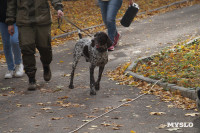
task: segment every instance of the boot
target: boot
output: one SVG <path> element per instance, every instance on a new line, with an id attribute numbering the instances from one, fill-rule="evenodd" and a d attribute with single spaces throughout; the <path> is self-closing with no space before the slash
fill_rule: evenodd
<path id="1" fill-rule="evenodd" d="M 49 81 L 51 78 L 51 73 L 50 66 L 48 65 L 43 65 L 43 76 L 45 81 Z"/>
<path id="2" fill-rule="evenodd" d="M 29 91 L 33 91 L 36 90 L 36 86 L 37 88 L 35 77 L 30 77 L 29 80 L 29 84 L 28 89 Z"/>

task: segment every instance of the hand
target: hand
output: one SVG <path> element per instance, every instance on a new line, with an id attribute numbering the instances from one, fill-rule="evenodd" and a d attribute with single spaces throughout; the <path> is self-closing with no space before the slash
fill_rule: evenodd
<path id="1" fill-rule="evenodd" d="M 15 32 L 14 29 L 14 25 L 9 25 L 8 27 L 8 31 L 11 36 L 13 36 L 14 32 Z"/>
<path id="2" fill-rule="evenodd" d="M 58 18 L 60 18 L 64 16 L 64 13 L 60 10 L 57 11 Z"/>
<path id="3" fill-rule="evenodd" d="M 132 5 L 134 2 L 134 0 L 130 0 L 129 4 Z"/>

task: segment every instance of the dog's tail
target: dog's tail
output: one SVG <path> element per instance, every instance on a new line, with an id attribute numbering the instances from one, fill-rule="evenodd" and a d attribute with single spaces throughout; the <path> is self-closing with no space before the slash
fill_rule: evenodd
<path id="1" fill-rule="evenodd" d="M 80 30 L 78 30 L 78 33 L 79 39 L 82 39 L 82 35 Z"/>

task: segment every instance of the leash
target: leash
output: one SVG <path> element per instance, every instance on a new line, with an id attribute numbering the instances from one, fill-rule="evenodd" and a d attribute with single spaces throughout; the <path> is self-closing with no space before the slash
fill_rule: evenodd
<path id="1" fill-rule="evenodd" d="M 91 120 L 90 120 L 77 128 L 74 130 L 67 133 L 74 133 L 78 131 L 82 128 L 89 124 L 90 123 L 96 120 L 97 119 L 98 119 L 115 110 L 121 107 L 126 104 L 130 103 L 137 100 L 143 96 L 148 94 L 158 82 L 162 80 L 161 78 L 160 80 L 156 81 L 152 86 L 149 91 L 140 95 L 135 98 L 128 100 L 130 101 L 125 102 L 114 108 L 110 110 L 109 111 L 102 114 L 96 117 Z"/>
<path id="2" fill-rule="evenodd" d="M 78 33 L 80 40 L 82 37 L 82 36 L 80 32 L 83 32 L 88 36 L 92 37 L 92 35 L 87 33 L 75 24 L 66 17 L 64 15 L 62 18 L 58 18 L 58 28 L 62 31 L 66 33 L 69 33 L 61 28 L 62 21 L 63 19 L 69 23 L 73 26 L 77 28 L 78 29 Z"/>

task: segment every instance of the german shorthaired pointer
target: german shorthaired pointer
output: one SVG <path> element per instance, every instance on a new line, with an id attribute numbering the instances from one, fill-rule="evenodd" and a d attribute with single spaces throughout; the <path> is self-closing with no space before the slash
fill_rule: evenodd
<path id="1" fill-rule="evenodd" d="M 99 90 L 100 86 L 100 82 L 101 78 L 104 68 L 108 61 L 108 53 L 107 49 L 112 45 L 112 41 L 109 38 L 106 33 L 102 32 L 97 32 L 92 39 L 80 39 L 76 44 L 74 50 L 74 59 L 72 67 L 71 78 L 69 88 L 73 89 L 74 88 L 73 81 L 75 69 L 79 60 L 81 56 L 84 56 L 86 60 L 86 62 L 90 62 L 90 95 L 96 95 L 96 90 Z M 97 81 L 95 83 L 94 74 L 94 70 L 96 66 L 99 66 L 99 72 Z"/>

